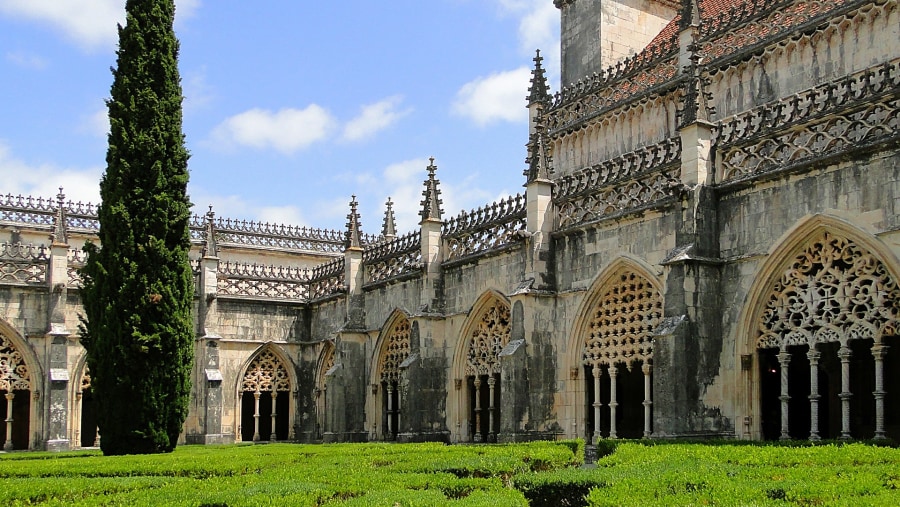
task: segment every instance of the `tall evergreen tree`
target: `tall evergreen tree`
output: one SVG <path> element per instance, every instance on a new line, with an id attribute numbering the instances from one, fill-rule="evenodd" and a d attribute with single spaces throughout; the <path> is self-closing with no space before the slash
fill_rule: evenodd
<path id="1" fill-rule="evenodd" d="M 106 171 L 100 183 L 99 230 L 100 246 L 86 245 L 87 256 L 82 294 L 85 313 L 81 331 L 97 406 L 102 450 L 106 455 L 168 452 L 174 449 L 188 410 L 193 352 L 192 304 L 194 291 L 188 253 L 190 248 L 187 152 L 182 131 L 182 93 L 177 65 L 178 44 L 173 27 L 175 9 L 174 0 L 126 0 L 126 27 L 119 26 L 119 44 L 109 107 L 110 128 Z"/>

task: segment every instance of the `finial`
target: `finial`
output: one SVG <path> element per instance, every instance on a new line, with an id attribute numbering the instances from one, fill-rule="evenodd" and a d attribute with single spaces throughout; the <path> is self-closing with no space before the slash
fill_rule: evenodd
<path id="1" fill-rule="evenodd" d="M 544 70 L 542 66 L 543 57 L 540 54 L 539 48 L 533 60 L 535 65 L 532 71 L 531 84 L 529 88 L 529 94 L 527 98 L 528 106 L 539 104 L 543 105 L 549 103 L 551 99 L 549 92 L 549 88 Z"/>
<path id="2" fill-rule="evenodd" d="M 65 195 L 63 192 L 63 187 L 59 187 L 59 192 L 57 196 L 57 212 L 54 218 L 54 229 L 50 236 L 51 243 L 62 245 L 67 245 L 67 223 L 65 204 L 64 206 Z"/>
<path id="3" fill-rule="evenodd" d="M 386 203 L 385 217 L 383 223 L 382 236 L 387 240 L 393 239 L 396 235 L 396 223 L 393 208 L 393 203 L 390 197 L 388 197 Z"/>
<path id="4" fill-rule="evenodd" d="M 218 257 L 218 250 L 215 229 L 215 214 L 211 203 L 206 214 L 206 222 L 204 242 L 201 252 L 202 257 Z"/>
<path id="5" fill-rule="evenodd" d="M 680 29 L 683 30 L 693 27 L 699 27 L 701 23 L 701 16 L 699 4 L 697 0 L 683 0 L 681 11 L 681 18 L 679 22 Z"/>
<path id="6" fill-rule="evenodd" d="M 361 223 L 360 216 L 358 212 L 358 203 L 355 195 L 352 194 L 350 204 L 350 212 L 347 216 L 348 221 L 346 225 L 347 226 L 347 230 L 345 234 L 345 249 L 357 248 L 361 248 Z"/>
<path id="7" fill-rule="evenodd" d="M 551 165 L 551 158 L 548 152 L 545 128 L 543 124 L 537 123 L 533 134 L 529 144 L 529 155 L 525 162 L 529 165 L 524 172 L 526 179 L 526 185 L 537 180 L 549 180 L 553 172 Z"/>
<path id="8" fill-rule="evenodd" d="M 427 168 L 428 174 L 428 178 L 424 181 L 425 189 L 422 193 L 424 198 L 420 203 L 422 210 L 420 213 L 423 221 L 428 220 L 441 220 L 441 215 L 443 211 L 440 206 L 444 203 L 439 197 L 441 192 L 439 188 L 439 181 L 435 176 L 437 168 L 434 164 L 434 157 L 431 157 L 429 166 Z"/>

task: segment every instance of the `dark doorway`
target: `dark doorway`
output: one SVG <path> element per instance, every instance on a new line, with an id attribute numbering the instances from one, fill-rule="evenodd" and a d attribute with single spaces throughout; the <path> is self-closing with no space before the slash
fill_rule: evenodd
<path id="1" fill-rule="evenodd" d="M 31 392 L 26 390 L 13 390 L 14 396 L 12 410 L 12 418 L 13 418 L 11 438 L 14 450 L 27 450 L 29 446 L 30 410 L 31 396 Z M 8 405 L 6 398 L 7 391 L 0 391 L 0 426 L 0 439 L 5 445 L 7 434 L 7 427 L 5 422 L 8 417 L 7 409 Z"/>
<path id="2" fill-rule="evenodd" d="M 92 447 L 96 444 L 97 430 L 97 417 L 94 397 L 90 388 L 82 390 L 80 428 L 81 433 L 79 445 L 82 447 Z"/>

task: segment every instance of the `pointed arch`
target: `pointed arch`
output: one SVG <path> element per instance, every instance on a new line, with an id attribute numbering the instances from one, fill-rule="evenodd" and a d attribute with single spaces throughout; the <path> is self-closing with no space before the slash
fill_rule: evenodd
<path id="1" fill-rule="evenodd" d="M 326 381 L 326 374 L 334 367 L 336 359 L 336 348 L 332 340 L 325 340 L 318 359 L 317 364 L 316 385 L 314 389 L 316 413 L 316 438 L 320 439 L 327 430 L 326 426 L 326 411 L 328 407 L 328 397 Z"/>
<path id="2" fill-rule="evenodd" d="M 511 335 L 511 306 L 509 300 L 497 291 L 491 290 L 480 295 L 470 311 L 457 345 L 453 366 L 457 393 L 457 409 L 460 431 L 459 439 L 467 439 L 473 442 L 495 442 L 501 418 L 500 403 L 502 394 L 500 352 L 509 343 Z"/>
<path id="3" fill-rule="evenodd" d="M 4 393 L 0 401 L 0 421 L 6 422 L 0 426 L 0 444 L 3 450 L 26 449 L 30 447 L 30 437 L 33 428 L 36 424 L 34 394 L 39 388 L 39 383 L 43 377 L 33 351 L 15 329 L 0 318 L 0 392 Z"/>
<path id="4" fill-rule="evenodd" d="M 297 384 L 294 370 L 291 362 L 280 348 L 270 341 L 259 347 L 241 369 L 242 373 L 237 380 L 237 400 L 240 425 L 239 438 L 244 441 L 249 440 L 251 435 L 254 442 L 262 439 L 277 440 L 279 436 L 283 439 L 289 438 L 293 413 L 291 409 L 293 389 Z"/>
<path id="5" fill-rule="evenodd" d="M 736 380 L 738 392 L 746 393 L 741 408 L 746 421 L 744 431 L 754 438 L 883 438 L 900 425 L 900 409 L 885 406 L 885 397 L 899 379 L 887 365 L 897 363 L 897 336 L 900 325 L 900 292 L 897 259 L 887 246 L 872 235 L 837 217 L 819 214 L 804 218 L 784 234 L 771 250 L 756 276 L 746 299 L 736 331 L 736 361 L 746 358 L 756 360 L 743 362 L 749 366 Z"/>
<path id="6" fill-rule="evenodd" d="M 97 418 L 91 385 L 91 378 L 89 368 L 87 364 L 87 355 L 84 351 L 76 359 L 72 377 L 75 381 L 71 383 L 71 425 L 71 441 L 73 446 L 80 447 L 99 447 L 99 431 L 97 425 Z"/>
<path id="7" fill-rule="evenodd" d="M 401 399 L 401 373 L 400 366 L 410 355 L 412 326 L 408 314 L 400 309 L 395 309 L 387 319 L 376 341 L 372 364 L 370 370 L 373 399 L 375 425 L 374 432 L 377 438 L 395 440 L 400 426 L 401 411 L 405 401 Z"/>
<path id="8" fill-rule="evenodd" d="M 576 425 L 580 419 L 586 438 L 650 437 L 652 429 L 652 342 L 655 329 L 661 323 L 663 316 L 662 285 L 647 265 L 628 257 L 618 257 L 603 269 L 592 284 L 580 307 L 569 343 L 569 362 L 571 370 L 569 389 L 575 396 Z"/>

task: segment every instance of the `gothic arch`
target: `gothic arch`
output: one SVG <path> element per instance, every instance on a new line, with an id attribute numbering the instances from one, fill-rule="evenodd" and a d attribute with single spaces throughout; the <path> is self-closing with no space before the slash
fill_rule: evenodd
<path id="1" fill-rule="evenodd" d="M 900 296 L 898 263 L 893 253 L 875 237 L 840 219 L 823 215 L 815 215 L 801 221 L 781 238 L 763 264 L 750 290 L 737 329 L 737 364 L 747 365 L 736 380 L 738 391 L 745 393 L 742 410 L 745 422 L 744 432 L 755 438 L 808 438 L 814 440 L 824 437 L 857 438 L 885 438 L 885 395 L 895 382 L 885 382 L 885 359 L 896 362 L 899 343 L 885 341 L 896 340 L 900 318 Z M 896 420 L 900 414 L 892 407 L 887 416 Z M 876 420 L 872 427 L 854 421 L 865 420 Z"/>
<path id="2" fill-rule="evenodd" d="M 374 348 L 373 361 L 370 369 L 372 390 L 374 398 L 374 422 L 377 426 L 375 430 L 376 437 L 384 439 L 396 439 L 403 402 L 401 395 L 400 365 L 406 360 L 410 353 L 412 326 L 408 316 L 404 311 L 397 309 L 389 317 L 381 329 Z"/>
<path id="3" fill-rule="evenodd" d="M 595 440 L 604 436 L 615 438 L 623 436 L 631 438 L 647 437 L 651 434 L 653 332 L 663 319 L 663 293 L 661 283 L 645 265 L 631 258 L 621 257 L 614 260 L 598 275 L 582 303 L 569 341 L 570 391 L 574 396 L 576 424 L 583 424 L 582 436 Z"/>
<path id="4" fill-rule="evenodd" d="M 4 396 L 0 400 L 0 423 L 5 422 L 0 428 L 0 442 L 3 450 L 26 449 L 30 447 L 30 437 L 37 422 L 34 396 L 39 387 L 38 383 L 43 377 L 34 353 L 25 340 L 21 338 L 12 326 L 0 319 L 0 391 Z"/>
<path id="5" fill-rule="evenodd" d="M 95 406 L 91 389 L 91 379 L 87 361 L 87 355 L 84 351 L 77 358 L 73 372 L 71 386 L 71 425 L 71 440 L 73 447 L 99 447 L 100 437 L 97 425 Z"/>
<path id="6" fill-rule="evenodd" d="M 269 341 L 257 349 L 241 369 L 241 375 L 237 378 L 236 393 L 238 419 L 240 422 L 239 439 L 245 441 L 250 440 L 257 441 L 266 438 L 273 441 L 279 438 L 286 439 L 290 437 L 293 414 L 292 406 L 293 402 L 292 395 L 297 383 L 291 362 L 280 348 Z"/>
<path id="7" fill-rule="evenodd" d="M 328 400 L 326 380 L 326 375 L 331 368 L 335 365 L 336 357 L 336 349 L 333 340 L 326 340 L 318 359 L 317 364 L 316 385 L 314 389 L 316 412 L 316 438 L 321 438 L 324 432 L 328 430 L 325 426 L 326 422 L 326 413 Z"/>
<path id="8" fill-rule="evenodd" d="M 500 351 L 509 343 L 511 332 L 511 306 L 509 300 L 498 292 L 491 290 L 481 295 L 471 309 L 458 342 L 454 359 L 454 380 L 457 396 L 458 426 L 467 428 L 462 436 L 474 442 L 495 441 L 501 415 L 499 409 L 502 386 L 500 382 Z"/>

